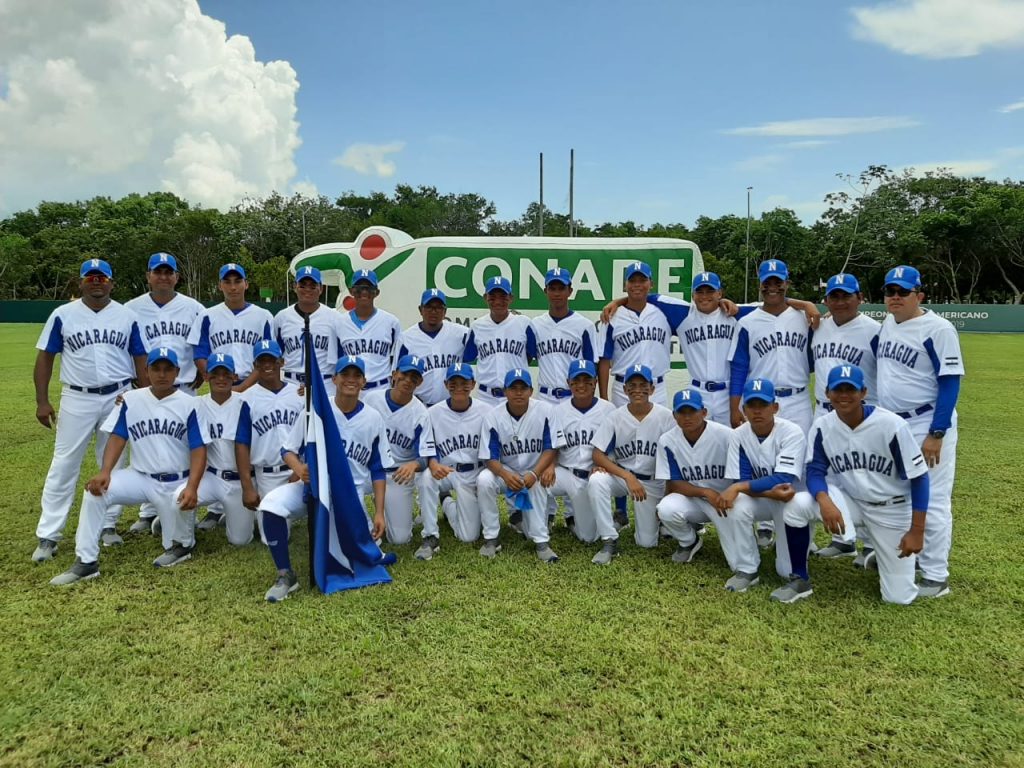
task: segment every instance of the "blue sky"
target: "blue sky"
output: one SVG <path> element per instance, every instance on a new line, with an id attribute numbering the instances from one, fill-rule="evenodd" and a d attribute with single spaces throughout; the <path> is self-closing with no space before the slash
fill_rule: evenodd
<path id="1" fill-rule="evenodd" d="M 171 59 L 187 69 L 175 83 L 208 82 L 208 67 L 240 70 L 203 97 L 190 90 L 180 106 L 168 110 L 167 157 L 155 164 L 160 142 L 139 153 L 156 171 L 151 182 L 137 163 L 111 170 L 99 162 L 100 172 L 73 167 L 81 182 L 25 185 L 38 195 L 118 190 L 118 183 L 150 184 L 223 206 L 234 197 L 276 189 L 322 192 L 392 190 L 397 183 L 434 185 L 444 192 L 476 192 L 496 202 L 499 218 L 516 218 L 537 195 L 537 155 L 545 153 L 545 201 L 552 210 L 568 212 L 568 149 L 576 148 L 576 215 L 589 224 L 624 220 L 692 223 L 699 214 L 746 213 L 746 188 L 751 185 L 753 212 L 785 205 L 810 223 L 821 212 L 825 193 L 846 188 L 836 173 L 857 174 L 871 164 L 924 169 L 944 165 L 968 175 L 1022 178 L 1024 167 L 1024 2 L 1013 0 L 910 0 L 903 2 L 588 2 L 307 2 L 287 4 L 265 0 L 201 0 L 199 21 L 190 18 L 191 0 L 165 0 L 169 9 L 185 9 L 177 50 L 152 33 L 152 67 L 158 71 Z M 230 106 L 250 78 L 260 101 L 238 106 L 239 147 L 232 147 Z M 0 55 L 0 82 L 15 82 L 30 64 Z M 4 182 L 0 189 L 0 209 L 34 204 Z M 155 26 L 137 12 L 123 23 L 145 42 Z M 227 53 L 218 48 L 215 21 L 226 25 Z M 220 121 L 213 130 L 203 125 L 203 108 Z M 204 30 L 201 44 L 194 46 L 190 23 Z M 103 80 L 100 70 L 81 67 L 87 79 Z M 271 158 L 274 171 L 246 167 Z M 197 47 L 199 64 L 180 64 Z M 134 70 L 147 53 L 128 53 Z M 4 130 L 0 122 L 0 172 L 3 168 Z M 0 120 L 4 118 L 4 89 L 0 87 Z M 188 123 L 174 132 L 176 118 Z"/>

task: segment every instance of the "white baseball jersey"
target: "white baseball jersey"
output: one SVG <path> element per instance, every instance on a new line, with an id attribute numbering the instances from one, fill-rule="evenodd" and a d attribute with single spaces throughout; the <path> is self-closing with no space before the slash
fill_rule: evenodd
<path id="1" fill-rule="evenodd" d="M 235 471 L 237 467 L 235 451 L 235 437 L 238 432 L 239 421 L 244 400 L 241 394 L 234 393 L 221 405 L 213 400 L 210 394 L 203 395 L 196 402 L 197 418 L 207 444 L 207 465 L 222 471 Z"/>
<path id="2" fill-rule="evenodd" d="M 813 423 L 807 454 L 808 470 L 812 466 L 833 476 L 842 490 L 855 499 L 871 503 L 887 502 L 897 496 L 909 494 L 909 480 L 928 473 L 928 467 L 907 423 L 897 415 L 885 409 L 865 405 L 865 418 L 855 429 L 851 429 L 833 412 L 825 414 Z"/>
<path id="3" fill-rule="evenodd" d="M 666 315 L 649 303 L 638 313 L 623 306 L 617 310 L 609 323 L 599 328 L 598 337 L 601 349 L 599 358 L 611 360 L 611 373 L 621 376 L 629 368 L 637 364 L 647 365 L 656 379 L 664 377 L 669 372 L 672 333 Z"/>
<path id="4" fill-rule="evenodd" d="M 231 355 L 234 360 L 237 378 L 244 379 L 250 375 L 253 369 L 253 347 L 259 341 L 272 338 L 271 330 L 273 318 L 269 311 L 255 305 L 247 303 L 244 308 L 236 312 L 228 308 L 224 302 L 204 310 L 192 328 L 187 342 L 194 347 L 194 359 L 209 359 L 210 354 L 219 352 Z"/>
<path id="5" fill-rule="evenodd" d="M 730 378 L 730 394 L 735 395 L 740 394 L 744 383 L 753 378 L 767 378 L 778 388 L 792 388 L 797 389 L 808 386 L 810 375 L 809 347 L 810 343 L 810 333 L 804 313 L 788 306 L 780 315 L 776 316 L 761 309 L 757 309 L 739 320 L 729 353 L 729 363 L 737 362 L 747 370 L 745 381 L 735 381 Z"/>
<path id="6" fill-rule="evenodd" d="M 520 474 L 533 469 L 544 450 L 561 448 L 564 443 L 563 437 L 552 422 L 550 405 L 531 398 L 526 412 L 517 419 L 510 414 L 505 403 L 495 407 L 484 417 L 478 458 L 483 461 L 496 460 L 506 467 Z"/>
<path id="7" fill-rule="evenodd" d="M 257 383 L 244 392 L 234 396 L 242 399 L 235 442 L 250 446 L 250 463 L 255 467 L 282 466 L 281 448 L 296 421 L 300 421 L 305 409 L 304 400 L 298 394 L 297 387 L 284 381 L 281 389 L 275 392 Z"/>
<path id="8" fill-rule="evenodd" d="M 475 464 L 479 462 L 481 436 L 485 417 L 491 410 L 490 406 L 471 399 L 469 408 L 465 411 L 456 411 L 451 408 L 450 401 L 442 401 L 428 409 L 437 459 L 440 463 L 450 466 L 461 464 Z"/>
<path id="9" fill-rule="evenodd" d="M 894 412 L 912 412 L 925 406 L 935 406 L 938 394 L 937 376 L 952 375 L 963 376 L 965 372 L 957 333 L 950 322 L 929 310 L 924 310 L 924 314 L 898 324 L 891 314 L 886 317 L 880 330 L 877 354 L 878 403 Z"/>
<path id="10" fill-rule="evenodd" d="M 448 321 L 444 321 L 440 330 L 433 335 L 424 331 L 419 323 L 409 327 L 401 335 L 398 357 L 410 354 L 419 357 L 425 367 L 423 382 L 416 390 L 416 397 L 429 406 L 436 404 L 447 398 L 447 391 L 445 387 L 445 374 L 450 365 L 461 362 L 469 333 L 468 327 Z"/>
<path id="11" fill-rule="evenodd" d="M 691 378 L 702 383 L 729 384 L 729 353 L 738 323 L 737 318 L 729 316 L 724 310 L 717 308 L 710 313 L 704 313 L 688 302 L 666 295 L 656 294 L 648 298 L 650 303 L 666 314 L 670 327 L 674 329 Z M 740 311 L 740 317 L 753 309 L 744 307 Z"/>
<path id="12" fill-rule="evenodd" d="M 367 405 L 377 411 L 385 422 L 387 437 L 393 459 L 396 464 L 434 456 L 436 451 L 434 446 L 433 435 L 426 406 L 414 397 L 409 403 L 402 405 L 395 403 L 390 396 L 390 391 L 382 388 L 365 394 L 363 400 Z"/>
<path id="13" fill-rule="evenodd" d="M 730 484 L 726 471 L 728 456 L 733 430 L 722 424 L 705 420 L 705 430 L 692 446 L 678 427 L 663 435 L 659 440 L 655 478 L 661 480 L 685 481 L 694 485 L 723 492 Z"/>
<path id="14" fill-rule="evenodd" d="M 331 401 L 331 408 L 337 424 L 356 490 L 370 487 L 373 481 L 386 479 L 386 470 L 395 466 L 390 450 L 384 420 L 376 410 L 359 401 L 351 413 L 345 414 L 337 406 L 336 401 Z M 282 443 L 281 450 L 294 453 L 304 460 L 305 428 L 304 419 L 299 418 L 295 423 Z"/>
<path id="15" fill-rule="evenodd" d="M 530 358 L 537 358 L 536 338 L 527 316 L 510 313 L 501 323 L 495 323 L 489 314 L 479 318 L 471 324 L 464 357 L 465 362 L 476 362 L 477 380 L 482 386 L 501 388 L 506 374 L 509 370 L 528 367 Z"/>
<path id="16" fill-rule="evenodd" d="M 135 315 L 146 351 L 161 347 L 172 349 L 176 353 L 180 369 L 176 384 L 190 384 L 197 378 L 193 355 L 193 347 L 187 342 L 196 319 L 204 310 L 203 304 L 190 297 L 177 292 L 166 304 L 158 304 L 149 292 L 126 302 L 125 307 Z"/>
<path id="17" fill-rule="evenodd" d="M 402 332 L 399 320 L 392 314 L 384 310 L 377 308 L 372 316 L 364 322 L 357 317 L 354 311 L 342 312 L 340 316 L 339 334 L 341 339 L 342 355 L 360 356 L 365 362 L 367 385 L 380 385 L 388 380 L 397 360 L 398 344 Z"/>
<path id="18" fill-rule="evenodd" d="M 272 333 L 282 350 L 284 357 L 284 370 L 286 378 L 296 380 L 295 376 L 305 374 L 305 361 L 303 343 L 303 335 L 305 327 L 305 319 L 297 310 L 297 305 L 293 304 L 280 312 L 273 318 Z M 310 316 L 309 323 L 313 346 L 321 377 L 333 377 L 340 350 L 340 315 L 325 305 L 320 304 Z"/>
<path id="19" fill-rule="evenodd" d="M 599 449 L 621 467 L 633 473 L 640 479 L 653 479 L 655 474 L 659 439 L 668 432 L 678 428 L 671 412 L 663 406 L 655 404 L 642 420 L 638 420 L 628 409 L 627 404 L 616 409 L 597 427 L 591 442 L 592 447 Z"/>
<path id="20" fill-rule="evenodd" d="M 155 398 L 150 387 L 124 392 L 121 406 L 112 411 L 102 429 L 124 439 L 131 444 L 130 465 L 132 469 L 148 475 L 164 473 L 181 474 L 190 468 L 190 451 L 204 445 L 205 441 L 197 419 L 194 398 L 177 390 L 162 399 Z"/>
<path id="21" fill-rule="evenodd" d="M 536 341 L 536 355 L 538 367 L 537 385 L 550 391 L 556 389 L 567 390 L 567 374 L 569 366 L 574 360 L 583 359 L 596 363 L 596 329 L 594 323 L 581 315 L 571 311 L 568 315 L 557 320 L 547 313 L 532 318 L 531 323 Z"/>
<path id="22" fill-rule="evenodd" d="M 804 487 L 803 482 L 807 440 L 802 430 L 797 424 L 776 416 L 772 432 L 762 440 L 754 433 L 749 421 L 732 430 L 725 475 L 732 480 L 756 480 L 779 472 L 795 476 L 794 487 L 801 491 Z"/>
<path id="23" fill-rule="evenodd" d="M 863 313 L 839 327 L 831 316 L 822 319 L 818 328 L 813 333 L 811 348 L 814 362 L 815 382 L 815 398 L 820 403 L 827 403 L 826 385 L 829 372 L 836 366 L 853 364 L 861 368 L 865 377 L 865 384 L 868 390 L 867 402 L 877 402 L 875 349 L 881 324 Z"/>
<path id="24" fill-rule="evenodd" d="M 609 421 L 616 409 L 609 400 L 596 398 L 590 407 L 585 410 L 577 409 L 570 398 L 554 406 L 553 413 L 556 427 L 563 434 L 564 444 L 559 453 L 558 464 L 573 469 L 590 470 L 593 466 L 593 447 L 592 443 L 594 435 L 600 425 Z"/>
<path id="25" fill-rule="evenodd" d="M 48 318 L 38 340 L 36 348 L 54 354 L 60 354 L 60 380 L 67 385 L 85 388 L 98 388 L 135 378 L 136 373 L 133 357 L 147 354 L 133 314 L 117 301 L 110 301 L 102 310 L 94 311 L 79 299 L 56 308 Z"/>

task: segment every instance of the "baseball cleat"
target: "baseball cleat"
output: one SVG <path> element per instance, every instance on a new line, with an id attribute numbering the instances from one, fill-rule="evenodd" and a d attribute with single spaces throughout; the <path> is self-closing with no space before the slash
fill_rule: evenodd
<path id="1" fill-rule="evenodd" d="M 618 553 L 617 540 L 604 541 L 604 543 L 601 550 L 593 557 L 591 563 L 599 565 L 609 565 Z"/>
<path id="2" fill-rule="evenodd" d="M 206 517 L 196 526 L 197 530 L 209 531 L 210 530 L 215 530 L 222 520 L 223 515 L 213 512 L 208 511 Z"/>
<path id="3" fill-rule="evenodd" d="M 136 534 L 143 534 L 150 533 L 155 518 L 144 518 L 140 517 L 137 521 L 130 526 L 129 533 Z"/>
<path id="4" fill-rule="evenodd" d="M 950 594 L 950 590 L 948 585 L 948 581 L 938 581 L 922 578 L 918 585 L 918 597 L 925 598 L 938 598 L 946 596 Z"/>
<path id="5" fill-rule="evenodd" d="M 616 510 L 613 515 L 613 522 L 616 528 L 616 531 L 620 531 L 625 528 L 629 527 L 630 523 L 628 513 Z"/>
<path id="6" fill-rule="evenodd" d="M 299 589 L 299 583 L 293 571 L 281 571 L 273 586 L 269 589 L 265 595 L 265 601 L 275 603 L 283 601 L 292 593 Z"/>
<path id="7" fill-rule="evenodd" d="M 53 558 L 57 552 L 58 542 L 47 539 L 39 539 L 39 543 L 32 555 L 32 560 L 37 563 L 45 562 Z"/>
<path id="8" fill-rule="evenodd" d="M 576 534 L 575 527 L 575 518 L 572 516 L 567 516 L 564 520 L 565 526 L 568 531 L 574 535 Z"/>
<path id="9" fill-rule="evenodd" d="M 556 563 L 559 559 L 558 555 L 553 551 L 548 543 L 546 542 L 536 544 L 536 554 L 539 560 L 546 563 Z"/>
<path id="10" fill-rule="evenodd" d="M 479 549 L 479 554 L 484 557 L 490 559 L 495 557 L 497 553 L 501 551 L 502 547 L 497 539 L 485 539 L 483 546 Z"/>
<path id="11" fill-rule="evenodd" d="M 847 543 L 838 541 L 833 541 L 827 546 L 817 550 L 814 554 L 818 557 L 826 559 L 836 559 L 844 557 L 851 557 L 855 558 L 857 554 L 856 545 L 851 543 Z"/>
<path id="12" fill-rule="evenodd" d="M 438 537 L 434 536 L 428 536 L 423 538 L 422 543 L 415 553 L 415 558 L 419 560 L 428 561 L 432 559 L 433 555 L 440 550 Z"/>
<path id="13" fill-rule="evenodd" d="M 175 542 L 173 547 L 167 550 L 153 561 L 154 566 L 160 568 L 165 568 L 172 567 L 180 563 L 191 559 L 194 547 L 187 547 Z"/>
<path id="14" fill-rule="evenodd" d="M 77 582 L 96 578 L 100 576 L 98 562 L 88 563 L 83 563 L 78 557 L 68 570 L 51 579 L 50 584 L 56 586 L 66 586 Z"/>
<path id="15" fill-rule="evenodd" d="M 813 594 L 813 590 L 810 581 L 797 577 L 792 577 L 792 579 L 788 584 L 773 591 L 770 597 L 772 601 L 780 602 L 786 604 L 791 604 L 805 598 L 809 597 Z"/>
<path id="16" fill-rule="evenodd" d="M 875 553 L 873 548 L 865 546 L 861 552 L 854 558 L 853 563 L 854 567 L 869 570 L 877 570 L 877 563 Z"/>
<path id="17" fill-rule="evenodd" d="M 683 564 L 690 563 L 702 547 L 703 543 L 702 538 L 698 537 L 693 544 L 688 547 L 679 545 L 671 557 L 673 562 Z"/>
<path id="18" fill-rule="evenodd" d="M 773 530 L 759 528 L 756 532 L 756 539 L 758 547 L 763 551 L 772 547 L 775 541 L 775 534 Z"/>
<path id="19" fill-rule="evenodd" d="M 101 536 L 101 542 L 104 547 L 110 547 L 122 545 L 124 542 L 123 538 L 118 534 L 114 528 L 111 527 L 102 529 Z"/>
<path id="20" fill-rule="evenodd" d="M 153 519 L 151 527 L 151 533 L 155 536 L 160 536 L 162 531 L 162 523 L 158 517 Z"/>
<path id="21" fill-rule="evenodd" d="M 730 592 L 743 593 L 759 584 L 759 578 L 757 574 L 748 574 L 737 571 L 725 584 L 725 589 Z"/>
<path id="22" fill-rule="evenodd" d="M 515 510 L 509 514 L 509 525 L 513 530 L 522 535 L 524 535 L 523 522 L 523 515 L 521 511 Z"/>

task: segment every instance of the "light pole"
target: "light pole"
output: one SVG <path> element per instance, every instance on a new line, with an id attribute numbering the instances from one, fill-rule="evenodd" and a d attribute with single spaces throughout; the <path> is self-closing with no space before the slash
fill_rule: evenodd
<path id="1" fill-rule="evenodd" d="M 747 186 L 747 218 L 746 233 L 745 256 L 745 273 L 744 296 L 744 304 L 748 303 L 749 281 L 749 261 L 750 239 L 751 215 L 751 194 L 752 186 Z"/>

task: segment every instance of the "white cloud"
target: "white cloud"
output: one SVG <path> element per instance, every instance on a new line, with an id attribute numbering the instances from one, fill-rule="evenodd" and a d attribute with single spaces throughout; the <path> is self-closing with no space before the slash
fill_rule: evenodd
<path id="1" fill-rule="evenodd" d="M 917 126 L 917 121 L 905 116 L 887 117 L 855 117 L 847 118 L 831 117 L 784 121 L 767 122 L 759 125 L 729 129 L 724 132 L 731 135 L 790 137 L 836 136 L 884 131 Z"/>
<path id="2" fill-rule="evenodd" d="M 737 171 L 756 172 L 760 172 L 772 170 L 777 168 L 785 162 L 785 156 L 778 154 L 763 154 L 754 156 L 735 162 L 733 166 Z"/>
<path id="3" fill-rule="evenodd" d="M 1008 104 L 998 109 L 998 111 L 1002 113 L 1010 113 L 1021 110 L 1024 110 L 1024 99 L 1016 102 Z"/>
<path id="4" fill-rule="evenodd" d="M 852 33 L 856 38 L 880 44 L 899 53 L 936 59 L 974 56 L 989 48 L 1007 48 L 1024 46 L 1024 4 L 1018 0 L 899 0 L 869 7 L 856 7 L 851 10 L 856 22 Z"/>
<path id="5" fill-rule="evenodd" d="M 377 145 L 364 143 L 356 143 L 347 147 L 341 155 L 335 158 L 332 162 L 362 175 L 375 175 L 381 178 L 387 178 L 393 176 L 397 170 L 395 162 L 387 156 L 402 151 L 406 143 L 402 141 L 395 141 L 390 143 Z"/>
<path id="6" fill-rule="evenodd" d="M 315 183 L 314 183 L 307 178 L 293 183 L 291 188 L 291 192 L 307 198 L 315 199 L 319 197 L 320 193 Z"/>
<path id="7" fill-rule="evenodd" d="M 995 160 L 981 159 L 970 160 L 917 163 L 907 165 L 897 170 L 909 169 L 918 174 L 923 174 L 930 171 L 947 170 L 954 175 L 963 177 L 986 176 L 999 167 L 999 163 Z"/>
<path id="8" fill-rule="evenodd" d="M 784 143 L 780 146 L 790 149 L 813 149 L 828 145 L 834 144 L 834 141 L 824 140 L 802 140 L 798 141 L 794 141 Z"/>
<path id="9" fill-rule="evenodd" d="M 7 91 L 0 90 L 0 178 L 18 179 L 17 192 L 5 201 L 10 206 L 31 207 L 44 198 L 61 199 L 164 189 L 206 206 L 226 208 L 248 195 L 259 195 L 285 188 L 295 173 L 293 155 L 299 144 L 295 99 L 299 84 L 288 62 L 260 62 L 248 37 L 226 35 L 224 23 L 202 14 L 195 0 L 61 2 L 57 0 L 6 0 L 0 4 L 0 67 Z"/>

